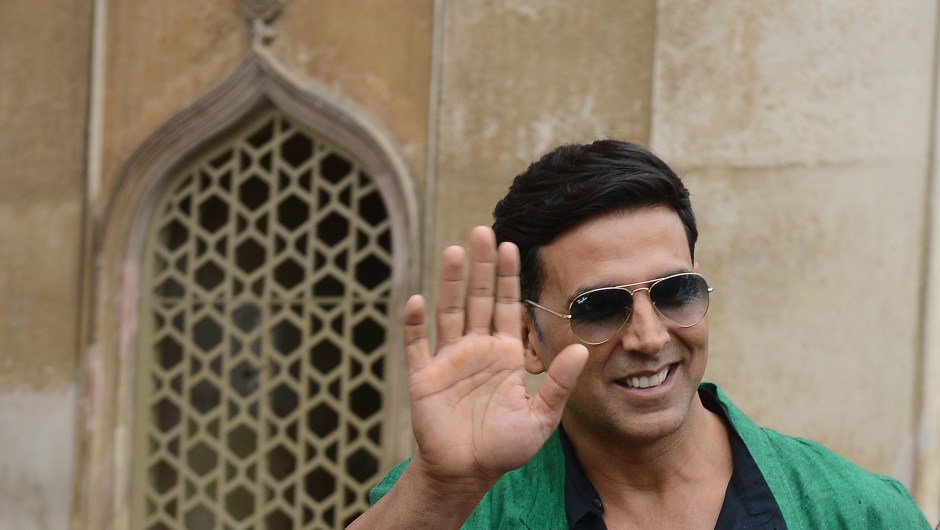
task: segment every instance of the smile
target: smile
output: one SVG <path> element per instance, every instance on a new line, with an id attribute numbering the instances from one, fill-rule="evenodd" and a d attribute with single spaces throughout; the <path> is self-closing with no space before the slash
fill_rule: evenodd
<path id="1" fill-rule="evenodd" d="M 659 372 L 651 376 L 633 377 L 629 377 L 624 380 L 625 386 L 632 388 L 639 388 L 643 389 L 658 386 L 664 382 L 668 375 L 670 366 L 666 366 Z"/>

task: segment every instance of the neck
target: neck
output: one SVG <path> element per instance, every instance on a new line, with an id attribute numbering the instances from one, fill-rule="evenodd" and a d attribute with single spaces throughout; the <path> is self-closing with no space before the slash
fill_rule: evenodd
<path id="1" fill-rule="evenodd" d="M 564 423 L 574 451 L 586 474 L 604 499 L 627 497 L 640 493 L 662 497 L 719 478 L 726 484 L 732 469 L 730 444 L 727 431 L 721 419 L 703 407 L 699 397 L 695 395 L 687 417 L 678 429 L 660 438 L 639 440 L 581 429 L 577 422 Z"/>

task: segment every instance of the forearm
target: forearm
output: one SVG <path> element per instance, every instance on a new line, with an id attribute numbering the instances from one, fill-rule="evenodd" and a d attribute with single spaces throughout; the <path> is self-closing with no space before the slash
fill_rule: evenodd
<path id="1" fill-rule="evenodd" d="M 393 488 L 379 501 L 347 528 L 347 530 L 380 529 L 419 529 L 436 530 L 459 529 L 479 503 L 492 484 L 469 480 L 465 483 L 439 483 L 427 477 L 414 465 L 410 465 L 403 473 Z"/>

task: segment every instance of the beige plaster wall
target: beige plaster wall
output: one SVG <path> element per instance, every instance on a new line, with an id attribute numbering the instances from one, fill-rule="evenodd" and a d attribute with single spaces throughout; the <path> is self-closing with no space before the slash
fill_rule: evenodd
<path id="1" fill-rule="evenodd" d="M 660 0 L 657 18 L 657 75 L 655 80 L 653 142 L 673 163 L 684 166 L 747 166 L 814 165 L 876 159 L 923 158 L 928 150 L 936 2 L 929 0 L 896 2 L 839 0 L 816 2 L 811 0 L 755 1 Z"/>
<path id="2" fill-rule="evenodd" d="M 822 442 L 866 468 L 900 477 L 911 487 L 919 344 L 919 266 L 922 260 L 922 186 L 900 186 L 882 176 L 889 172 L 925 173 L 924 164 L 871 164 L 838 167 L 687 170 L 685 176 L 698 202 L 701 233 L 698 256 L 703 272 L 717 288 L 711 313 L 711 358 L 707 378 L 717 381 L 761 424 Z"/>
<path id="3" fill-rule="evenodd" d="M 0 488 L 0 528 L 50 529 L 67 527 L 71 489 L 76 371 L 79 312 L 86 116 L 91 17 L 90 4 L 56 0 L 38 4 L 23 0 L 6 1 L 0 11 L 0 109 L 5 131 L 0 140 L 0 345 Z"/>
<path id="4" fill-rule="evenodd" d="M 295 71 L 308 79 L 325 87 L 327 91 L 348 101 L 391 132 L 409 164 L 419 186 L 423 185 L 427 153 L 430 76 L 433 22 L 433 0 L 327 0 L 314 2 L 288 2 L 282 15 L 274 23 L 279 36 L 272 44 L 273 52 Z"/>
<path id="5" fill-rule="evenodd" d="M 248 23 L 242 19 L 235 5 L 227 0 L 207 0 L 196 2 L 184 0 L 151 1 L 121 0 L 103 1 L 105 32 L 102 44 L 104 48 L 101 166 L 100 187 L 104 196 L 91 198 L 98 201 L 107 200 L 121 168 L 135 150 L 161 125 L 211 90 L 235 70 L 250 49 Z"/>
<path id="6" fill-rule="evenodd" d="M 652 73 L 654 1 L 520 0 L 509 2 L 483 2 L 457 0 L 443 3 L 442 24 L 446 30 L 439 56 L 439 105 L 436 123 L 438 146 L 434 154 L 434 218 L 431 225 L 435 250 L 458 241 L 464 241 L 472 225 L 492 223 L 491 212 L 496 200 L 503 195 L 513 176 L 525 168 L 532 159 L 559 143 L 587 141 L 603 135 L 644 141 L 648 139 Z"/>
<path id="7" fill-rule="evenodd" d="M 821 441 L 869 469 L 899 477 L 911 488 L 919 375 L 926 218 L 936 14 L 934 1 L 892 2 L 864 1 L 712 2 L 661 0 L 658 14 L 651 145 L 688 176 L 702 226 L 699 260 L 717 287 L 712 323 L 712 359 L 708 377 L 718 381 L 762 424 Z"/>

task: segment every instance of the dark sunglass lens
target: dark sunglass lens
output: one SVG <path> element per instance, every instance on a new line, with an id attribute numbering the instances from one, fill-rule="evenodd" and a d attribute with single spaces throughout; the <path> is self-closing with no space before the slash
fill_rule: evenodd
<path id="1" fill-rule="evenodd" d="M 632 310 L 632 296 L 624 289 L 611 288 L 593 291 L 578 296 L 570 306 L 572 331 L 580 338 L 586 342 L 601 342 L 607 339 L 623 325 Z"/>
<path id="2" fill-rule="evenodd" d="M 708 286 L 704 278 L 695 274 L 684 274 L 662 280 L 654 285 L 650 291 L 650 297 L 661 314 L 674 323 L 683 326 L 690 326 L 696 324 L 703 318 L 708 306 Z"/>

